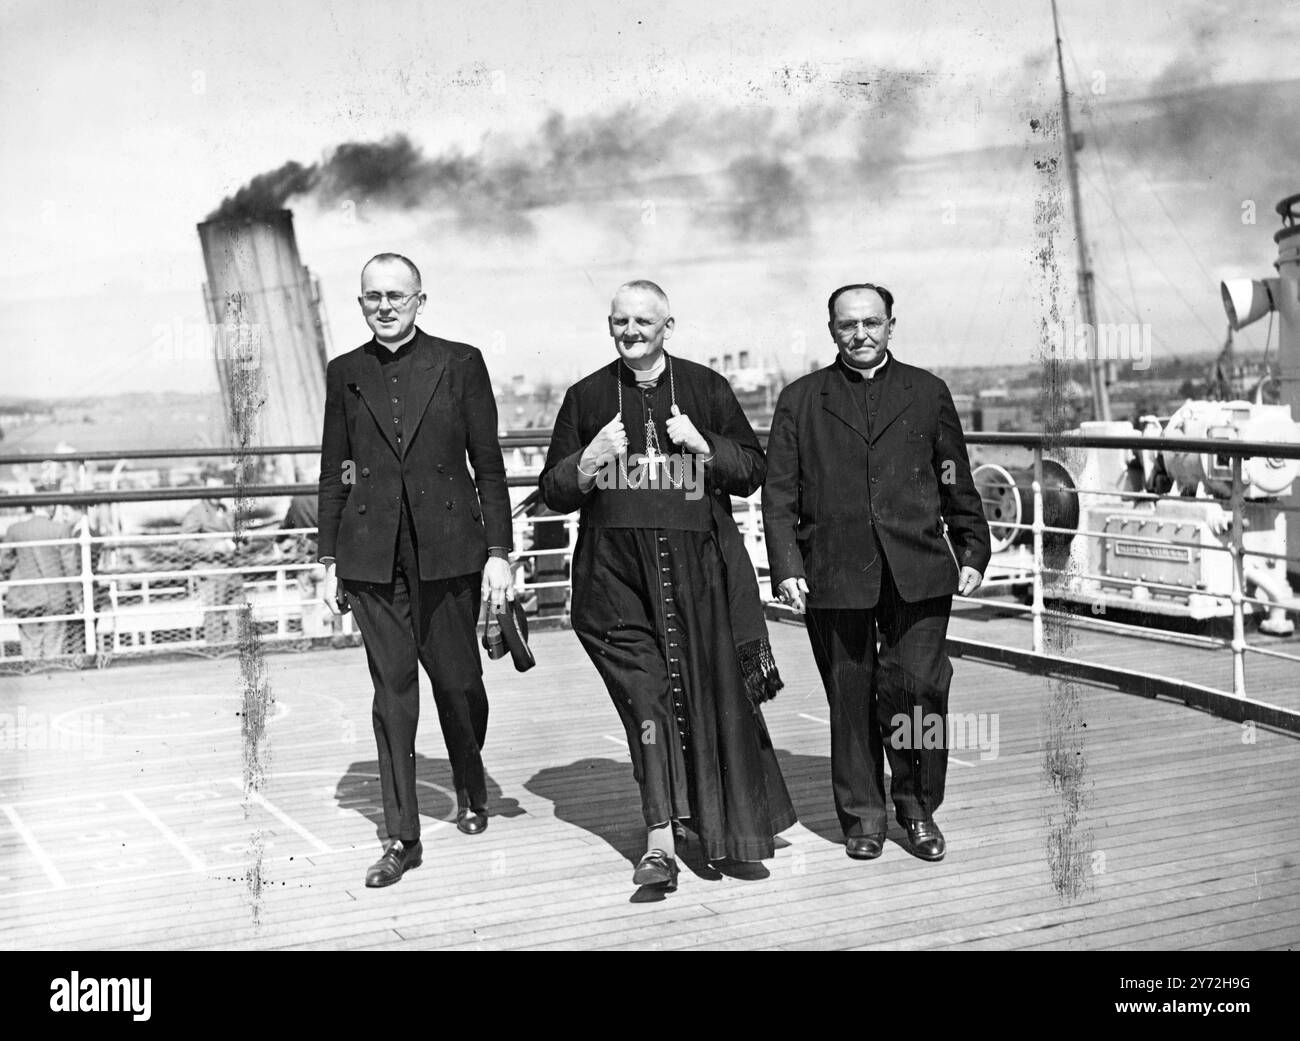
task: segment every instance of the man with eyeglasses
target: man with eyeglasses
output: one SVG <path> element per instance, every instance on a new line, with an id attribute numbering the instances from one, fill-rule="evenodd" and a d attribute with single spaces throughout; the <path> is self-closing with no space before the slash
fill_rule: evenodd
<path id="1" fill-rule="evenodd" d="M 353 610 L 363 637 L 374 688 L 373 711 L 386 838 L 383 857 L 366 872 L 367 887 L 390 886 L 423 860 L 416 783 L 415 737 L 419 713 L 418 662 L 429 676 L 450 762 L 458 802 L 457 827 L 466 834 L 480 834 L 487 826 L 487 786 L 482 754 L 489 711 L 475 631 L 481 600 L 490 599 L 495 609 L 514 597 L 511 568 L 512 522 L 493 391 L 481 353 L 475 347 L 430 336 L 415 325 L 426 301 L 417 267 L 395 252 L 373 257 L 362 269 L 360 307 L 374 338 L 328 364 L 319 505 L 319 559 L 326 567 L 323 597 L 332 611 Z"/>
<path id="2" fill-rule="evenodd" d="M 830 705 L 833 793 L 850 858 L 872 860 L 883 852 L 887 828 L 883 767 L 887 758 L 891 773 L 890 792 L 907 851 L 926 861 L 942 860 L 947 846 L 933 815 L 943 800 L 947 764 L 946 727 L 952 668 L 946 652 L 946 633 L 952 596 L 974 594 L 990 558 L 990 534 L 972 476 L 959 419 L 946 384 L 931 373 L 896 360 L 888 346 L 895 324 L 893 295 L 884 287 L 859 283 L 839 288 L 828 298 L 829 329 L 839 354 L 832 364 L 790 383 L 779 396 L 769 438 L 763 512 L 772 585 L 779 599 L 806 617 L 808 634 Z"/>

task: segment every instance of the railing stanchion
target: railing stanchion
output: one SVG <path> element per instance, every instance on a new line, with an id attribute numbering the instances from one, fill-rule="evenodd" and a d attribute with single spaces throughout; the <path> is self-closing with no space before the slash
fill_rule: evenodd
<path id="1" fill-rule="evenodd" d="M 119 605 L 119 582 L 115 579 L 109 583 L 109 604 L 113 619 L 112 651 L 118 654 L 121 650 L 121 631 Z"/>
<path id="2" fill-rule="evenodd" d="M 528 571 L 525 560 L 532 559 L 535 571 L 537 564 L 537 557 L 535 552 L 525 552 L 521 550 L 510 564 L 512 576 L 515 580 L 516 597 L 521 601 L 525 599 L 528 586 Z M 516 545 L 520 547 L 524 546 L 524 533 L 522 529 L 516 533 Z M 536 541 L 534 537 L 534 546 Z"/>
<path id="3" fill-rule="evenodd" d="M 89 656 L 96 652 L 96 637 L 94 591 L 94 578 L 91 547 L 90 514 L 88 510 L 81 520 L 78 531 L 81 570 L 80 574 L 83 604 L 82 613 L 84 637 L 84 653 Z"/>
<path id="4" fill-rule="evenodd" d="M 570 514 L 565 522 L 567 535 L 568 580 L 565 591 L 564 623 L 571 626 L 572 612 L 572 597 L 576 548 L 579 526 L 577 514 Z"/>
<path id="5" fill-rule="evenodd" d="M 1244 496 L 1241 455 L 1234 455 L 1231 460 L 1232 470 L 1231 503 L 1232 519 L 1231 542 L 1232 574 L 1231 597 L 1233 624 L 1232 651 L 1233 655 L 1233 696 L 1245 698 L 1246 694 L 1244 658 L 1246 649 L 1243 598 L 1244 594 L 1244 554 L 1243 550 Z"/>
<path id="6" fill-rule="evenodd" d="M 1036 653 L 1044 653 L 1044 586 L 1043 581 L 1044 559 L 1044 525 L 1042 488 L 1043 474 L 1043 453 L 1041 443 L 1034 446 L 1034 477 L 1032 485 L 1033 520 L 1031 525 L 1033 558 L 1032 615 L 1032 650 Z"/>
<path id="7" fill-rule="evenodd" d="M 760 502 L 752 496 L 746 500 L 745 534 L 748 548 L 763 545 L 763 536 L 761 526 L 762 519 Z"/>
<path id="8" fill-rule="evenodd" d="M 277 636 L 283 638 L 288 635 L 288 615 L 286 609 L 288 598 L 288 577 L 284 565 L 276 568 L 275 574 L 276 594 L 276 628 Z M 299 604 L 299 613 L 303 638 L 310 638 L 305 621 L 304 605 Z M 295 571 L 295 597 L 298 592 Z"/>

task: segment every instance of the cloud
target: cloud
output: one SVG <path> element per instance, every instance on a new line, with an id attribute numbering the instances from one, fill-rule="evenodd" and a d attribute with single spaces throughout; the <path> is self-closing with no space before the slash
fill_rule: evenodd
<path id="1" fill-rule="evenodd" d="M 1118 144 L 1120 158 L 1131 166 L 1164 178 L 1198 184 L 1230 204 L 1223 207 L 1223 214 L 1235 221 L 1241 201 L 1254 199 L 1262 206 L 1297 190 L 1296 171 L 1300 169 L 1300 136 L 1295 133 L 1295 112 L 1300 111 L 1300 80 L 1203 86 L 1116 107 L 1113 120 L 1098 124 L 1102 146 Z"/>

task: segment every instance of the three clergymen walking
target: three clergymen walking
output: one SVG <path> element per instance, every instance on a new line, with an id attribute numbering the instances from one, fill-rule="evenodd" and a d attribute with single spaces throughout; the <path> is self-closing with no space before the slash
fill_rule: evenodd
<path id="1" fill-rule="evenodd" d="M 945 841 L 933 817 L 943 798 L 947 751 L 890 740 L 897 713 L 945 715 L 952 672 L 944 647 L 950 598 L 976 590 L 989 560 L 989 537 L 951 396 L 937 376 L 895 360 L 887 348 L 896 321 L 890 291 L 868 284 L 841 287 L 829 300 L 829 330 L 839 350 L 835 362 L 788 385 L 779 398 L 766 457 L 726 378 L 664 349 L 676 326 L 667 296 L 653 281 L 634 280 L 615 291 L 607 321 L 616 357 L 567 389 L 538 484 L 547 507 L 580 516 L 571 574 L 573 631 L 604 683 L 627 738 L 647 838 L 633 884 L 672 891 L 678 883 L 677 846 L 693 832 L 706 862 L 757 862 L 775 856 L 775 836 L 797 820 L 760 707 L 783 686 L 771 649 L 757 579 L 731 512 L 732 496 L 747 497 L 761 489 L 773 591 L 805 621 L 830 706 L 833 795 L 851 858 L 880 856 L 887 826 L 883 764 L 890 761 L 892 799 L 908 850 L 925 861 L 942 859 Z M 390 885 L 422 860 L 414 774 L 414 740 L 419 711 L 417 662 L 429 672 L 455 779 L 460 830 L 478 835 L 488 824 L 482 753 L 488 712 L 474 627 L 483 599 L 497 612 L 513 597 L 510 513 L 492 393 L 482 356 L 475 348 L 429 336 L 414 325 L 426 301 L 414 263 L 383 253 L 365 265 L 360 303 L 375 338 L 329 365 L 320 502 L 320 549 L 327 605 L 357 612 L 374 685 L 374 720 L 387 840 L 365 884 Z"/>

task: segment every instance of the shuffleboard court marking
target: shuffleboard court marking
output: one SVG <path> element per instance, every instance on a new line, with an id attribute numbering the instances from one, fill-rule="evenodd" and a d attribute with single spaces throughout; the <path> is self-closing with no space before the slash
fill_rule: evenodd
<path id="1" fill-rule="evenodd" d="M 195 875 L 189 867 L 168 871 L 151 871 L 146 874 L 120 877 L 121 878 L 98 877 L 85 881 L 42 890 L 21 889 L 0 894 L 0 902 L 29 898 L 58 890 L 65 892 L 104 888 L 110 886 L 131 886 L 160 879 Z M 243 871 L 247 866 L 246 859 L 223 863 L 210 865 L 207 870 L 207 878 L 211 881 L 219 881 L 218 875 Z M 267 863 L 286 865 L 303 863 L 301 854 L 282 854 L 265 857 Z M 354 852 L 350 850 L 332 850 L 333 854 Z M 0 922 L 0 938 L 5 934 L 4 924 Z"/>
<path id="2" fill-rule="evenodd" d="M 0 809 L 8 819 L 13 827 L 30 849 L 34 858 L 41 867 L 50 881 L 52 889 L 67 889 L 67 882 L 31 832 L 11 805 L 5 804 Z"/>
<path id="3" fill-rule="evenodd" d="M 140 882 L 207 872 L 210 877 L 243 868 L 246 862 L 241 860 L 205 866 L 197 856 L 186 858 L 189 868 L 113 878 L 102 877 L 70 884 L 65 881 L 9 804 L 0 804 L 5 814 L 30 847 L 51 881 L 51 886 L 45 890 L 26 889 L 0 893 L 0 902 L 23 899 L 58 890 L 79 890 L 110 886 L 134 885 Z M 133 796 L 137 802 L 140 793 L 172 792 L 180 789 L 182 793 L 176 800 L 191 803 L 215 800 L 233 805 L 238 805 L 238 796 L 219 797 L 212 790 L 219 780 L 153 786 L 115 793 L 130 802 Z M 301 837 L 316 847 L 318 853 L 335 855 L 355 853 L 360 846 L 356 844 L 340 849 L 329 847 L 255 792 L 250 797 Z M 318 770 L 273 772 L 272 778 L 340 777 L 345 776 L 361 777 L 378 781 L 379 775 L 371 772 Z M 420 778 L 417 785 L 440 793 L 454 802 L 455 794 L 445 787 Z M 267 856 L 268 863 L 301 863 L 301 854 L 282 854 Z M 437 819 L 424 825 L 423 831 L 427 834 L 449 826 L 452 821 Z M 223 782 L 242 791 L 242 779 L 226 778 Z M 32 800 L 26 805 L 41 804 L 64 800 Z M 225 853 L 234 852 L 228 843 L 221 851 Z M 98 801 L 97 806 L 104 807 L 106 803 Z M 274 842 L 267 842 L 268 850 Z"/>
<path id="4" fill-rule="evenodd" d="M 124 791 L 120 793 L 125 801 L 133 807 L 137 813 L 156 828 L 163 836 L 182 856 L 195 872 L 203 872 L 206 868 L 204 861 L 164 822 L 131 791 Z"/>
<path id="5" fill-rule="evenodd" d="M 64 712 L 53 718 L 52 727 L 57 731 L 65 730 L 68 717 L 88 714 L 105 715 L 112 709 L 128 705 L 142 705 L 155 708 L 149 719 L 164 725 L 162 729 L 139 731 L 127 729 L 106 731 L 104 737 L 119 740 L 150 740 L 171 738 L 182 732 L 186 737 L 206 737 L 240 734 L 244 722 L 232 713 L 232 722 L 204 729 L 195 729 L 181 721 L 192 720 L 198 715 L 192 707 L 194 701 L 216 701 L 224 705 L 232 701 L 226 694 L 203 694 L 171 695 L 165 694 L 103 701 Z M 267 720 L 268 725 L 282 721 L 292 713 L 289 705 L 282 701 L 276 701 L 274 711 Z M 168 712 L 159 703 L 169 700 L 181 702 L 182 706 L 178 711 Z M 125 712 L 118 712 L 118 716 L 125 716 Z M 150 720 L 142 720 L 147 727 Z"/>
<path id="6" fill-rule="evenodd" d="M 206 751 L 198 751 L 167 757 L 150 757 L 150 767 L 155 768 L 176 763 L 190 765 L 203 759 L 218 758 L 229 761 L 232 757 L 231 747 Z M 287 754 L 299 751 L 324 747 L 351 746 L 356 744 L 355 740 L 333 738 L 317 741 L 293 743 L 276 743 L 277 754 Z M 0 774 L 0 783 L 30 782 L 34 779 L 63 772 L 52 769 L 44 772 L 29 771 L 15 774 Z M 98 767 L 106 773 L 121 770 L 121 761 L 110 760 L 107 755 L 99 761 L 83 761 L 80 766 L 86 774 Z M 197 782 L 191 781 L 169 785 L 134 789 L 138 792 L 192 785 Z M 9 800 L 15 805 L 28 805 L 40 800 Z M 42 801 L 63 803 L 65 800 L 54 797 Z"/>
<path id="7" fill-rule="evenodd" d="M 206 798 L 224 798 L 213 794 L 209 796 L 200 794 L 202 789 L 214 789 L 218 784 L 223 783 L 221 779 L 196 779 L 149 786 L 133 786 L 132 791 L 138 795 L 174 792 L 192 793 L 184 801 L 200 801 Z M 9 801 L 12 806 L 31 807 L 55 804 L 63 806 L 68 802 L 66 797 L 53 796 L 36 799 L 17 799 Z M 237 803 L 239 797 L 231 795 L 223 797 Z M 321 771 L 332 776 L 338 776 L 337 772 Z M 236 783 L 242 793 L 242 781 Z M 280 772 L 271 776 L 288 776 Z"/>
<path id="8" fill-rule="evenodd" d="M 101 878 L 69 884 L 19 816 L 15 807 L 67 806 L 67 797 L 50 797 L 0 804 L 0 809 L 30 849 L 52 885 L 46 890 L 27 889 L 0 893 L 0 901 L 20 899 L 58 890 L 79 890 L 108 885 L 132 885 L 141 881 L 175 877 L 197 873 L 219 873 L 239 869 L 243 861 L 208 865 L 195 853 L 140 799 L 140 795 L 174 793 L 173 800 L 183 805 L 205 804 L 238 805 L 243 791 L 242 779 L 226 778 L 155 785 L 102 794 L 76 808 L 90 815 L 101 814 L 109 808 L 109 799 L 119 794 L 138 815 L 144 817 L 185 858 L 188 868 L 115 878 Z M 259 794 L 250 792 L 251 799 L 314 847 L 316 854 L 355 853 L 356 846 L 340 849 L 329 846 Z M 336 780 L 349 776 L 379 781 L 378 773 L 360 771 L 306 770 L 271 772 L 270 779 L 326 777 Z M 453 802 L 456 795 L 450 789 L 427 780 L 417 779 L 417 786 L 438 792 Z M 449 826 L 452 821 L 436 818 L 424 825 L 423 830 L 430 833 Z M 222 783 L 239 790 L 228 796 L 219 795 L 215 788 Z M 296 855 L 268 856 L 268 862 L 293 862 Z"/>
<path id="9" fill-rule="evenodd" d="M 321 776 L 334 778 L 351 777 L 360 777 L 376 781 L 380 781 L 380 775 L 374 772 L 350 770 L 341 772 L 326 770 L 300 770 L 298 771 L 273 771 L 270 776 L 274 779 L 296 777 L 317 777 Z M 431 789 L 447 796 L 454 801 L 455 793 L 446 787 L 417 777 L 416 786 Z M 234 779 L 227 779 L 228 783 Z M 333 798 L 332 794 L 326 798 Z"/>
<path id="10" fill-rule="evenodd" d="M 277 771 L 272 774 L 273 778 L 297 777 L 359 777 L 379 782 L 380 778 L 379 774 L 365 771 L 347 771 L 341 775 L 332 771 L 316 770 L 306 771 Z M 417 787 L 429 788 L 441 794 L 454 803 L 457 797 L 454 792 L 445 787 L 423 779 L 416 779 Z M 427 834 L 448 825 L 452 822 L 440 818 L 422 826 L 423 832 Z M 337 809 L 345 815 L 352 816 L 362 812 L 357 808 L 338 805 Z M 338 799 L 333 789 L 323 789 L 326 800 Z M 382 809 L 378 806 L 374 806 L 376 812 Z"/>
<path id="11" fill-rule="evenodd" d="M 256 803 L 314 847 L 317 853 L 332 853 L 336 851 L 290 817 L 281 809 L 257 792 L 245 792 L 247 798 Z M 243 781 L 236 778 L 227 778 L 225 782 L 243 791 Z"/>

